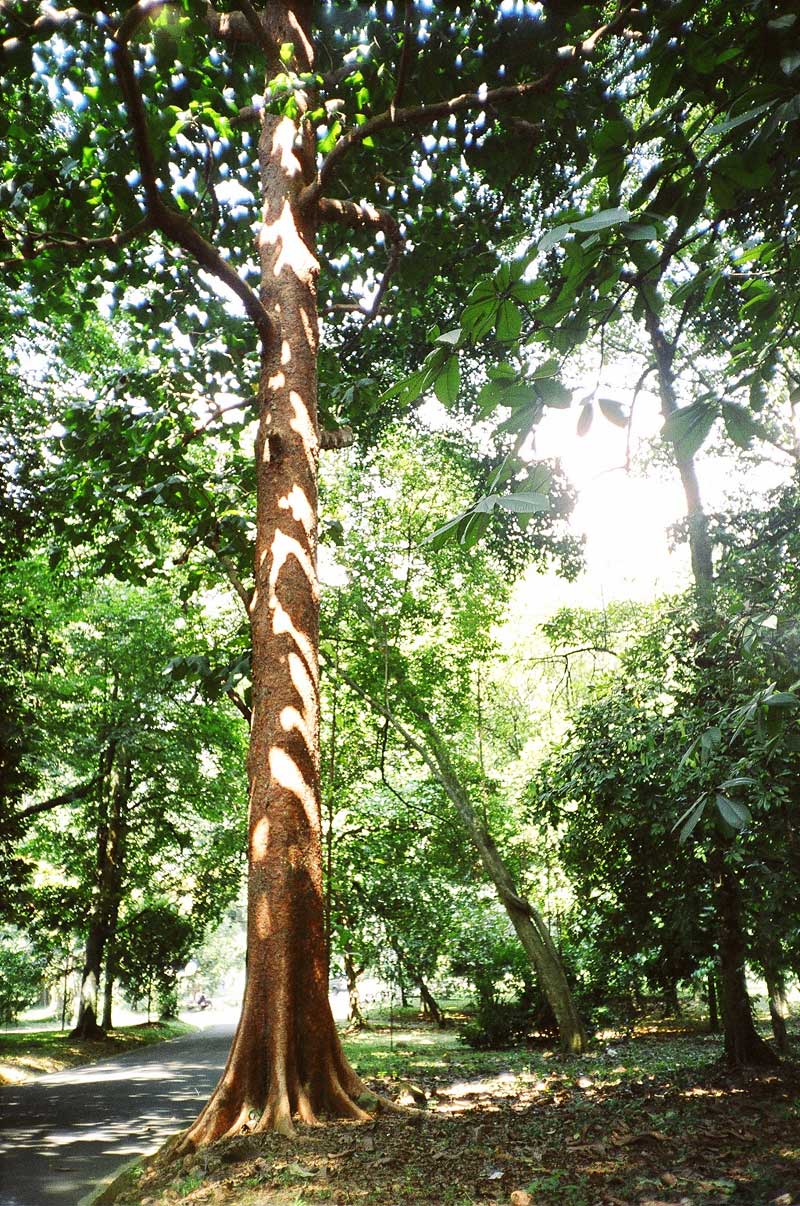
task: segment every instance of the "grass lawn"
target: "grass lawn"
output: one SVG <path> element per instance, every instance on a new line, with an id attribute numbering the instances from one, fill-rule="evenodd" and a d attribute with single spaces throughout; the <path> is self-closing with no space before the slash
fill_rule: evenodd
<path id="1" fill-rule="evenodd" d="M 322 1202 L 348 1206 L 410 1206 L 417 1203 L 466 1206 L 501 1202 L 514 1206 L 735 1206 L 800 1205 L 800 1069 L 789 1061 L 778 1071 L 731 1074 L 721 1062 L 721 1040 L 680 1023 L 643 1025 L 629 1037 L 606 1037 L 582 1058 L 562 1058 L 544 1047 L 482 1052 L 463 1047 L 455 1032 L 422 1025 L 401 1015 L 390 1030 L 384 1023 L 345 1038 L 349 1056 L 371 1089 L 404 1103 L 424 1095 L 425 1109 L 402 1116 L 385 1114 L 365 1124 L 331 1123 L 315 1128 L 301 1127 L 292 1141 L 273 1135 L 243 1135 L 170 1165 L 153 1160 L 130 1175 L 125 1188 L 100 1201 L 152 1206 L 181 1201 L 197 1206 L 293 1206 Z M 800 1054 L 796 1035 L 792 1055 Z"/>
<path id="2" fill-rule="evenodd" d="M 154 1043 L 186 1033 L 193 1027 L 177 1021 L 145 1023 L 111 1030 L 105 1040 L 88 1042 L 71 1040 L 66 1031 L 42 1030 L 0 1033 L 0 1084 L 21 1082 L 42 1074 L 96 1062 L 134 1048 Z"/>

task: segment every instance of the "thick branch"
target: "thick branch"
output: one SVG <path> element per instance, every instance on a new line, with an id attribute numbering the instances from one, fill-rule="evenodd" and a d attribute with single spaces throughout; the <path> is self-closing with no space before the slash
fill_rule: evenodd
<path id="1" fill-rule="evenodd" d="M 557 60 L 551 68 L 536 80 L 501 87 L 483 92 L 464 93 L 436 103 L 400 109 L 392 104 L 389 109 L 369 119 L 360 126 L 352 128 L 342 136 L 323 161 L 316 181 L 306 189 L 306 201 L 317 200 L 344 158 L 365 140 L 389 128 L 429 125 L 436 120 L 461 112 L 472 110 L 484 110 L 519 99 L 551 92 L 561 78 L 581 62 L 591 57 L 599 41 L 622 27 L 633 6 L 630 2 L 624 5 L 613 19 L 602 26 L 581 44 L 559 48 Z"/>
<path id="2" fill-rule="evenodd" d="M 141 173 L 148 217 L 153 226 L 192 255 L 200 266 L 223 282 L 240 299 L 248 316 L 257 328 L 263 347 L 269 346 L 276 337 L 275 324 L 257 296 L 211 244 L 207 242 L 185 217 L 165 204 L 159 192 L 157 167 L 149 137 L 148 125 L 143 98 L 137 82 L 127 44 L 140 24 L 173 0 L 139 0 L 128 12 L 119 28 L 112 53 L 118 78 L 131 125 L 135 150 Z"/>
<path id="3" fill-rule="evenodd" d="M 27 807 L 15 813 L 15 819 L 21 819 L 54 809 L 62 805 L 73 803 L 86 798 L 100 782 L 100 775 L 96 775 L 87 782 L 49 799 Z"/>

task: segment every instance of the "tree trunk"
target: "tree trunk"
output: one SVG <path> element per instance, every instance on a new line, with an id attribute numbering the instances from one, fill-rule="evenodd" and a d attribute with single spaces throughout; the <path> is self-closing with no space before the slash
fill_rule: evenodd
<path id="1" fill-rule="evenodd" d="M 77 1022 L 69 1037 L 90 1040 L 105 1038 L 105 1029 L 98 1022 L 99 986 L 104 952 L 109 935 L 115 930 L 121 897 L 124 859 L 125 827 L 125 813 L 131 788 L 131 768 L 128 753 L 114 751 L 111 758 L 116 757 L 116 765 L 110 768 L 110 799 L 106 811 L 102 804 L 97 839 L 97 885 L 94 905 L 89 923 Z M 106 1014 L 110 1025 L 110 997 L 104 1006 L 104 1026 Z"/>
<path id="2" fill-rule="evenodd" d="M 715 973 L 709 972 L 707 978 L 707 991 L 709 1022 L 709 1032 L 718 1034 L 720 1027 L 718 1004 L 717 983 Z"/>
<path id="3" fill-rule="evenodd" d="M 455 807 L 504 906 L 521 943 L 534 967 L 543 991 L 555 1015 L 559 1030 L 560 1046 L 565 1053 L 581 1053 L 588 1045 L 585 1029 L 575 1006 L 560 957 L 544 920 L 532 904 L 518 894 L 515 884 L 491 836 L 480 824 L 468 796 L 454 770 L 448 753 L 428 717 L 420 717 L 438 767 L 440 780 Z"/>
<path id="4" fill-rule="evenodd" d="M 710 589 L 714 579 L 712 549 L 693 456 L 681 456 L 677 449 L 673 449 L 676 464 L 683 488 L 686 506 L 690 552 L 693 578 L 698 591 L 701 596 Z M 674 380 L 673 363 L 675 350 L 665 337 L 657 317 L 645 298 L 645 322 L 656 360 L 662 417 L 666 420 L 678 409 Z"/>
<path id="5" fill-rule="evenodd" d="M 363 1028 L 366 1023 L 362 1012 L 358 984 L 358 978 L 362 969 L 357 968 L 351 949 L 344 949 L 344 965 L 348 988 L 348 998 L 349 1004 L 348 1021 L 352 1027 Z"/>
<path id="6" fill-rule="evenodd" d="M 781 1053 L 787 1053 L 788 1046 L 787 1020 L 789 1016 L 789 1009 L 783 975 L 771 966 L 764 971 L 767 989 L 770 1015 L 773 1033 L 778 1049 Z"/>
<path id="7" fill-rule="evenodd" d="M 248 763 L 249 795 L 248 962 L 242 1011 L 225 1070 L 211 1098 L 180 1144 L 181 1151 L 249 1130 L 292 1133 L 294 1116 L 309 1124 L 323 1113 L 362 1120 L 368 1116 L 353 1101 L 365 1088 L 345 1058 L 329 1004 L 324 917 L 319 776 L 319 679 L 318 656 L 319 592 L 316 564 L 318 431 L 316 389 L 318 330 L 316 286 L 318 273 L 312 221 L 298 206 L 304 171 L 313 169 L 314 137 L 303 140 L 291 119 L 264 113 L 259 145 L 263 218 L 259 239 L 263 303 L 278 324 L 280 339 L 262 355 L 256 459 L 257 486 L 255 584 L 251 604 L 253 707 Z M 283 43 L 293 43 L 299 70 L 311 69 L 311 47 L 297 20 L 300 6 L 272 5 L 271 20 L 285 23 Z"/>
<path id="8" fill-rule="evenodd" d="M 739 885 L 734 874 L 728 865 L 723 851 L 718 847 L 712 852 L 711 865 L 716 880 L 714 888 L 718 935 L 718 952 L 720 975 L 720 1001 L 723 1024 L 725 1057 L 730 1066 L 773 1066 L 779 1063 L 778 1057 L 755 1030 L 745 979 L 746 946 L 742 923 Z"/>
<path id="9" fill-rule="evenodd" d="M 553 1010 L 559 1029 L 560 1047 L 564 1053 L 582 1053 L 587 1047 L 587 1035 L 570 990 L 562 962 L 546 924 L 537 909 L 519 894 L 510 873 L 487 830 L 481 825 L 471 801 L 456 772 L 446 746 L 428 715 L 407 692 L 403 692 L 403 699 L 424 736 L 421 740 L 398 718 L 389 706 L 366 693 L 348 676 L 346 681 L 389 721 L 410 748 L 419 755 L 445 790 L 476 849 L 486 872 L 493 883 L 518 937 L 535 970 L 543 992 Z"/>
<path id="10" fill-rule="evenodd" d="M 412 983 L 415 984 L 420 994 L 420 1002 L 424 1018 L 433 1021 L 440 1027 L 445 1027 L 446 1023 L 445 1016 L 443 1011 L 434 997 L 419 970 L 401 950 L 398 944 L 392 942 L 392 948 L 395 953 L 399 967 L 405 968 Z"/>

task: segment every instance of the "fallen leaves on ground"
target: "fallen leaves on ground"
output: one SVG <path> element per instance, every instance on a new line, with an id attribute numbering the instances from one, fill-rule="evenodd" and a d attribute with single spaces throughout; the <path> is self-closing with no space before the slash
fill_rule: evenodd
<path id="1" fill-rule="evenodd" d="M 366 1077 L 372 1091 L 399 1098 L 411 1082 L 428 1103 L 425 1112 L 381 1116 L 365 1124 L 334 1122 L 321 1127 L 301 1127 L 292 1141 L 273 1135 L 246 1135 L 214 1146 L 171 1166 L 150 1162 L 135 1186 L 116 1196 L 117 1203 L 141 1206 L 183 1201 L 195 1206 L 288 1206 L 324 1202 L 347 1206 L 409 1206 L 413 1203 L 435 1203 L 439 1206 L 621 1206 L 800 1206 L 800 1069 L 788 1063 L 777 1071 L 733 1075 L 714 1060 L 718 1049 L 699 1036 L 671 1037 L 667 1050 L 660 1035 L 643 1035 L 626 1044 L 624 1052 L 601 1049 L 581 1059 L 564 1059 L 543 1052 L 469 1053 L 452 1043 L 439 1048 L 432 1030 L 399 1060 L 395 1049 L 387 1059 L 389 1075 Z"/>

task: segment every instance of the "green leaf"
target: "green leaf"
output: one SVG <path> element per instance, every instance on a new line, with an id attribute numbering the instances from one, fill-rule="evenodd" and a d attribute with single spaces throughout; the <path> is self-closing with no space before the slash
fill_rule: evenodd
<path id="1" fill-rule="evenodd" d="M 294 57 L 295 50 L 293 42 L 286 42 L 281 44 L 279 52 L 281 61 L 286 65 L 290 65 Z"/>
<path id="2" fill-rule="evenodd" d="M 716 409 L 709 404 L 697 402 L 677 410 L 667 418 L 662 429 L 663 438 L 673 444 L 677 458 L 683 460 L 693 457 L 706 439 L 716 418 Z"/>
<path id="3" fill-rule="evenodd" d="M 702 817 L 705 808 L 706 800 L 705 794 L 703 795 L 683 813 L 673 827 L 672 832 L 680 828 L 679 837 L 679 844 L 683 845 L 696 827 Z"/>
<path id="4" fill-rule="evenodd" d="M 443 406 L 448 407 L 452 406 L 456 401 L 460 387 L 461 376 L 458 356 L 453 355 L 448 360 L 443 371 L 437 377 L 434 382 L 434 393 Z"/>
<path id="5" fill-rule="evenodd" d="M 601 230 L 630 220 L 630 212 L 624 207 L 615 207 L 601 211 L 588 217 L 572 223 L 573 230 L 580 232 L 592 232 Z"/>
<path id="6" fill-rule="evenodd" d="M 777 692 L 763 699 L 764 704 L 769 708 L 793 708 L 800 704 L 800 697 L 792 692 Z"/>
<path id="7" fill-rule="evenodd" d="M 711 135 L 725 133 L 732 129 L 752 121 L 758 116 L 770 108 L 773 102 L 770 101 L 709 127 L 706 133 Z"/>
<path id="8" fill-rule="evenodd" d="M 538 380 L 553 377 L 559 371 L 560 363 L 558 359 L 554 358 L 550 358 L 526 373 L 529 380 Z"/>
<path id="9" fill-rule="evenodd" d="M 592 402 L 590 400 L 582 405 L 577 424 L 577 435 L 581 437 L 585 436 L 590 429 L 593 421 L 594 409 Z"/>
<path id="10" fill-rule="evenodd" d="M 557 226 L 546 232 L 538 244 L 537 250 L 542 254 L 548 251 L 564 240 L 572 231 L 572 223 L 565 223 Z"/>
<path id="11" fill-rule="evenodd" d="M 627 428 L 629 419 L 624 407 L 618 401 L 608 398 L 599 398 L 598 403 L 601 412 L 608 421 L 617 426 L 623 428 Z"/>
<path id="12" fill-rule="evenodd" d="M 435 341 L 436 343 L 449 345 L 454 347 L 458 345 L 462 336 L 462 331 L 460 327 L 454 328 L 446 332 L 441 333 Z"/>
<path id="13" fill-rule="evenodd" d="M 495 496 L 497 505 L 508 511 L 521 514 L 528 514 L 539 513 L 549 510 L 550 502 L 549 497 L 544 494 L 520 491 L 509 495 Z"/>
<path id="14" fill-rule="evenodd" d="M 735 829 L 740 831 L 747 827 L 752 821 L 752 815 L 748 807 L 741 802 L 732 800 L 720 793 L 716 793 L 716 804 L 719 812 L 725 822 Z"/>
<path id="15" fill-rule="evenodd" d="M 516 304 L 509 298 L 500 303 L 495 324 L 495 330 L 498 339 L 505 342 L 515 341 L 519 338 L 522 324 L 522 315 Z"/>
<path id="16" fill-rule="evenodd" d="M 569 408 L 572 402 L 572 392 L 558 380 L 548 377 L 539 381 L 537 386 L 539 395 L 544 404 L 551 407 L 563 409 Z"/>
<path id="17" fill-rule="evenodd" d="M 736 403 L 722 402 L 722 413 L 725 426 L 728 435 L 735 445 L 743 449 L 748 448 L 754 436 L 763 436 L 765 430 L 751 415 L 748 410 Z"/>

